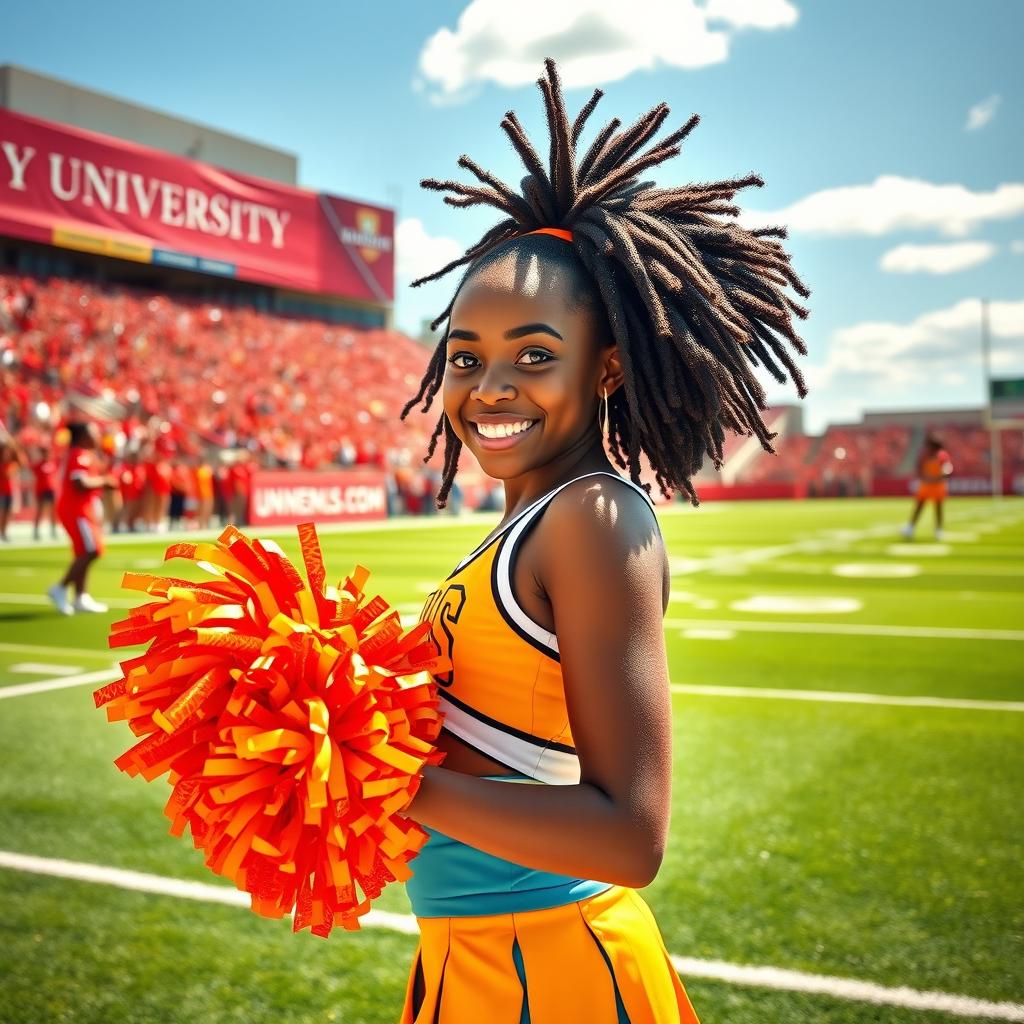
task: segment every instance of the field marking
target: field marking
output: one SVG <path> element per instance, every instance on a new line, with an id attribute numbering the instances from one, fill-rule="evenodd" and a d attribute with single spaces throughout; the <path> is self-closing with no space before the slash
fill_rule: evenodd
<path id="1" fill-rule="evenodd" d="M 949 993 L 917 990 L 906 986 L 890 987 L 871 982 L 766 966 L 756 966 L 670 955 L 673 966 L 686 977 L 712 979 L 737 985 L 816 994 L 851 1001 L 943 1012 L 962 1017 L 1024 1022 L 1024 1004 L 997 1002 Z M 250 905 L 249 894 L 221 885 L 190 881 L 85 863 L 0 851 L 0 866 L 8 869 L 156 894 L 246 908 Z M 371 909 L 360 921 L 367 926 L 382 928 L 414 936 L 419 932 L 415 916 Z"/>
<path id="2" fill-rule="evenodd" d="M 81 685 L 96 683 L 110 682 L 117 678 L 120 672 L 119 666 L 115 664 L 111 667 L 94 671 L 66 677 L 4 687 L 0 688 L 0 700 Z"/>
<path id="3" fill-rule="evenodd" d="M 73 676 L 82 672 L 82 666 L 62 665 L 38 662 L 25 662 L 11 665 L 7 669 L 11 672 L 21 674 L 46 675 L 53 677 Z"/>
<path id="4" fill-rule="evenodd" d="M 1024 642 L 1024 631 L 1005 629 L 984 629 L 953 627 L 893 626 L 878 624 L 846 623 L 792 622 L 665 618 L 663 622 L 664 629 L 681 629 L 704 628 L 754 632 L 799 633 L 933 639 L 998 640 Z"/>
<path id="5" fill-rule="evenodd" d="M 841 691 L 796 690 L 758 687 L 738 687 L 692 684 L 670 684 L 671 692 L 698 695 L 727 697 L 802 700 L 807 701 L 984 710 L 1024 711 L 1024 702 L 993 701 L 923 696 L 897 696 Z M 119 666 L 115 662 L 110 668 L 71 676 L 0 688 L 0 699 L 15 697 L 98 682 L 110 681 L 119 674 Z M 715 629 L 696 629 L 694 639 L 728 640 L 733 638 L 732 631 Z"/>
<path id="6" fill-rule="evenodd" d="M 935 697 L 929 696 L 907 696 L 841 691 L 798 690 L 753 686 L 749 687 L 690 684 L 671 684 L 670 688 L 673 693 L 713 697 L 796 700 L 813 702 L 842 703 L 930 708 L 1024 712 L 1024 702 Z"/>
<path id="7" fill-rule="evenodd" d="M 58 653 L 64 655 L 78 657 L 109 658 L 109 651 L 94 649 L 68 648 L 55 646 L 0 643 L 0 653 L 35 654 L 53 655 Z"/>
<path id="8" fill-rule="evenodd" d="M 726 571 L 735 566 L 770 561 L 793 554 L 802 553 L 821 553 L 847 549 L 852 543 L 864 540 L 899 535 L 899 526 L 893 522 L 866 528 L 840 531 L 842 536 L 828 535 L 830 531 L 821 531 L 821 535 L 789 543 L 759 548 L 752 548 L 706 558 L 670 558 L 670 571 L 672 576 L 686 576 L 705 571 Z"/>
<path id="9" fill-rule="evenodd" d="M 500 523 L 502 515 L 498 512 L 476 512 L 468 510 L 458 515 L 446 513 L 433 516 L 393 516 L 386 519 L 316 524 L 318 536 L 360 532 L 456 528 L 462 526 L 492 526 Z M 223 533 L 223 526 L 204 530 L 185 530 L 169 532 L 158 532 L 104 533 L 104 542 L 107 547 L 154 544 L 168 545 L 182 541 L 214 541 Z M 13 538 L 2 550 L 38 550 L 54 548 L 70 549 L 70 538 L 31 540 L 27 532 L 23 538 Z M 296 526 L 249 525 L 238 528 L 248 536 L 257 538 L 282 536 L 297 539 Z M 659 518 L 671 506 L 658 506 Z M 680 505 L 677 512 L 684 513 L 689 509 Z"/>
<path id="10" fill-rule="evenodd" d="M 961 1017 L 1024 1022 L 1024 1005 L 1006 1002 L 996 1002 L 942 992 L 917 990 L 907 986 L 889 987 L 874 983 L 833 976 L 819 975 L 785 969 L 732 964 L 670 955 L 673 966 L 684 976 L 718 980 L 733 984 L 821 995 L 852 1001 L 942 1012 Z"/>
<path id="11" fill-rule="evenodd" d="M 856 598 L 847 597 L 806 595 L 802 596 L 758 594 L 742 599 L 731 601 L 730 608 L 735 611 L 757 613 L 784 614 L 803 613 L 820 614 L 844 614 L 862 610 L 863 602 Z"/>
<path id="12" fill-rule="evenodd" d="M 847 578 L 908 578 L 920 575 L 922 566 L 912 564 L 898 563 L 875 563 L 863 562 L 861 563 L 844 563 L 833 566 L 831 570 L 832 574 Z"/>
<path id="13" fill-rule="evenodd" d="M 936 557 L 948 555 L 952 550 L 951 545 L 944 543 L 935 543 L 917 542 L 915 543 L 900 543 L 892 544 L 887 547 L 887 553 L 896 556 L 913 556 Z"/>
<path id="14" fill-rule="evenodd" d="M 10 604 L 43 605 L 53 608 L 53 603 L 46 594 L 20 593 L 0 593 L 0 603 Z M 104 598 L 104 603 L 113 608 L 132 608 L 139 604 L 141 599 L 115 598 Z"/>

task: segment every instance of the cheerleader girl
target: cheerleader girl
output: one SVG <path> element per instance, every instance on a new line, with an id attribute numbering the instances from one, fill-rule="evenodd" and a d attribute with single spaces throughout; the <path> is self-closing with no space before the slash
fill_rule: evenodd
<path id="1" fill-rule="evenodd" d="M 670 111 L 662 103 L 626 129 L 613 119 L 578 160 L 577 141 L 602 92 L 598 89 L 574 121 L 566 115 L 555 65 L 548 60 L 541 87 L 550 135 L 550 157 L 545 167 L 513 112 L 501 124 L 528 171 L 517 190 L 464 156 L 459 160 L 482 184 L 424 180 L 455 206 L 491 205 L 504 216 L 463 258 L 414 284 L 466 267 L 452 301 L 435 323 L 445 328 L 411 408 L 443 387 L 443 408 L 424 462 L 445 432 L 444 472 L 436 503 L 443 509 L 464 445 L 505 489 L 504 520 L 430 595 L 421 614 L 454 669 L 436 678 L 445 719 L 439 743 L 446 755 L 443 766 L 429 766 L 406 812 L 431 837 L 413 861 L 407 889 L 420 930 L 401 1019 L 403 1023 L 661 1024 L 697 1021 L 650 909 L 638 893 L 658 872 L 668 840 L 672 764 L 671 701 L 662 622 L 669 596 L 669 566 L 648 484 L 639 484 L 642 452 L 666 498 L 680 490 L 696 505 L 691 479 L 707 455 L 720 466 L 725 429 L 756 435 L 770 452 L 770 437 L 761 417 L 765 396 L 748 364 L 763 363 L 780 381 L 791 375 L 802 397 L 806 388 L 788 350 L 805 351 L 791 320 L 808 312 L 781 293 L 786 284 L 807 295 L 776 238 L 786 237 L 781 227 L 748 231 L 718 217 L 739 212 L 727 200 L 758 177 L 664 189 L 640 179 L 644 171 L 676 154 L 697 120 L 651 144 Z"/>
<path id="2" fill-rule="evenodd" d="M 932 500 L 935 510 L 935 540 L 943 540 L 943 504 L 947 494 L 947 482 L 953 471 L 953 467 L 948 454 L 944 449 L 942 441 L 933 436 L 928 436 L 925 441 L 917 462 L 917 482 L 914 505 L 909 520 L 900 531 L 905 539 L 912 539 L 917 522 L 926 503 Z"/>

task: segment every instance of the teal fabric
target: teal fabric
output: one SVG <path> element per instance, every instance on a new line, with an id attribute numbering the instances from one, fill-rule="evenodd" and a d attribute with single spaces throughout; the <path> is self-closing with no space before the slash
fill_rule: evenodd
<path id="1" fill-rule="evenodd" d="M 477 916 L 544 909 L 569 904 L 598 894 L 612 887 L 610 883 L 581 879 L 532 869 L 492 855 L 425 826 L 429 839 L 409 863 L 412 876 L 405 884 L 415 917 L 448 917 Z M 525 775 L 487 777 L 508 782 L 532 782 Z"/>

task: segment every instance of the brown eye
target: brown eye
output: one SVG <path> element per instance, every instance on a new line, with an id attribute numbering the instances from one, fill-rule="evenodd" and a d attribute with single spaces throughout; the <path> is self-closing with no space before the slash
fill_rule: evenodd
<path id="1" fill-rule="evenodd" d="M 542 357 L 542 359 L 536 361 L 532 360 L 525 365 L 540 365 L 545 362 L 549 361 L 553 358 L 547 353 L 542 350 L 536 349 L 532 349 L 524 353 L 524 356 L 538 355 Z"/>
<path id="2" fill-rule="evenodd" d="M 464 369 L 472 368 L 472 366 L 467 367 L 455 361 L 459 359 L 467 357 L 471 359 L 476 359 L 471 354 L 464 352 L 457 352 L 448 358 L 447 362 L 457 368 Z"/>

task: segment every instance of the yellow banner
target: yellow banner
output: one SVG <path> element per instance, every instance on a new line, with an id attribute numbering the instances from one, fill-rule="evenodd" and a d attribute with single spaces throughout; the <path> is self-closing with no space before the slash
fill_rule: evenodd
<path id="1" fill-rule="evenodd" d="M 152 263 L 152 246 L 147 243 L 134 240 L 129 238 L 95 234 L 76 228 L 75 229 L 55 227 L 52 233 L 52 243 L 56 246 L 144 263 Z"/>

